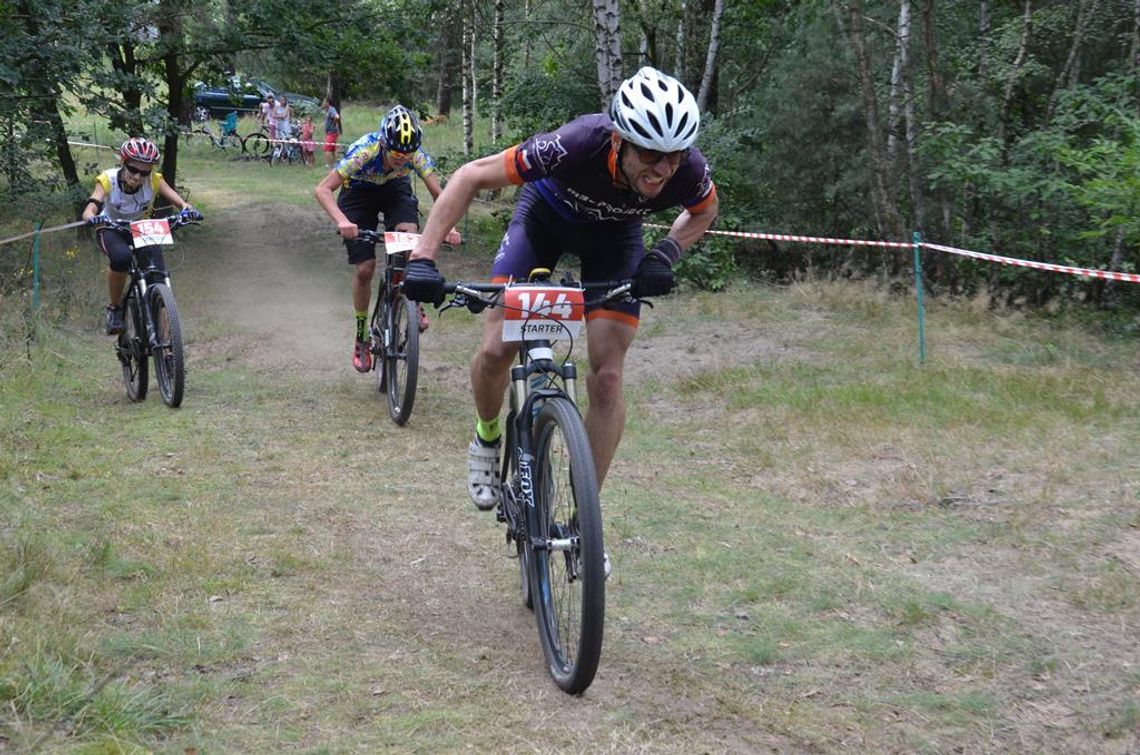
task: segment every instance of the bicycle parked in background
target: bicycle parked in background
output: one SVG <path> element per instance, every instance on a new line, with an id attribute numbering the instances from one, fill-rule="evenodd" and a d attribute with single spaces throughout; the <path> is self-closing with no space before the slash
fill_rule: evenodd
<path id="1" fill-rule="evenodd" d="M 414 403 L 418 376 L 419 346 L 419 306 L 405 297 L 401 285 L 408 254 L 419 238 L 418 234 L 395 232 L 380 232 L 360 229 L 358 238 L 365 242 L 383 243 L 385 248 L 383 274 L 379 276 L 379 288 L 373 308 L 369 328 L 370 349 L 372 354 L 372 368 L 376 373 L 376 388 L 387 396 L 389 413 L 393 421 L 402 426 L 409 420 Z"/>
<path id="2" fill-rule="evenodd" d="M 278 138 L 274 141 L 269 157 L 270 165 L 286 162 L 290 164 L 300 162 L 302 158 L 300 141 L 292 135 L 300 133 L 297 123 L 291 121 L 284 133 L 278 133 Z"/>
<path id="3" fill-rule="evenodd" d="M 125 235 L 132 240 L 132 256 L 129 269 L 129 282 L 120 301 L 124 318 L 124 329 L 115 342 L 115 352 L 121 364 L 127 395 L 131 401 L 144 401 L 148 388 L 148 358 L 153 358 L 156 381 L 164 404 L 172 408 L 180 407 L 183 398 L 185 379 L 184 353 L 180 320 L 168 273 L 156 265 L 151 256 L 144 251 L 149 246 L 173 244 L 172 231 L 185 225 L 197 223 L 177 214 L 164 218 L 130 221 L 106 219 L 102 225 Z"/>
<path id="4" fill-rule="evenodd" d="M 532 271 L 530 282 L 520 284 L 448 283 L 444 291 L 452 297 L 441 308 L 466 307 L 473 312 L 496 306 L 504 307 L 503 341 L 519 341 L 518 364 L 512 367 L 497 518 L 507 526 L 507 542 L 519 564 L 521 597 L 534 612 L 547 666 L 556 684 L 568 694 L 581 694 L 592 684 L 600 659 L 603 634 L 606 575 L 600 500 L 592 452 L 576 399 L 576 368 L 569 357 L 583 325 L 586 290 L 606 290 L 596 304 L 628 299 L 631 282 L 579 285 L 566 275 L 559 285 L 551 285 L 549 269 Z M 555 357 L 554 341 L 568 341 L 565 357 Z"/>

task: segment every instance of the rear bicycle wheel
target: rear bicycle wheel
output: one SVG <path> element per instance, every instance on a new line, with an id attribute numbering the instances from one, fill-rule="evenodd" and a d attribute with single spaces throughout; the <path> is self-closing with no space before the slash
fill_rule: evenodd
<path id="1" fill-rule="evenodd" d="M 123 302 L 124 330 L 117 336 L 116 351 L 122 368 L 123 378 L 128 398 L 136 402 L 145 400 L 148 386 L 148 368 L 145 344 L 146 332 L 138 299 L 136 295 L 136 288 L 132 285 Z"/>
<path id="2" fill-rule="evenodd" d="M 384 354 L 389 410 L 391 418 L 399 425 L 404 425 L 410 417 L 414 402 L 418 378 L 419 338 L 418 316 L 415 302 L 408 300 L 398 288 L 390 299 L 388 309 L 388 336 Z"/>
<path id="3" fill-rule="evenodd" d="M 256 158 L 263 158 L 268 154 L 270 147 L 270 143 L 268 135 L 263 132 L 255 132 L 245 136 L 241 142 L 243 153 Z"/>
<path id="4" fill-rule="evenodd" d="M 585 428 L 576 408 L 567 398 L 547 398 L 534 423 L 534 446 L 535 450 L 534 509 L 545 542 L 532 544 L 531 559 L 533 600 L 537 624 L 549 672 L 557 685 L 568 694 L 582 694 L 593 681 L 600 659 L 603 634 L 605 591 L 603 536 L 599 496 L 592 455 Z"/>
<path id="5" fill-rule="evenodd" d="M 152 347 L 156 379 L 163 402 L 169 407 L 176 408 L 182 403 L 185 378 L 183 346 L 179 315 L 172 291 L 166 284 L 156 283 L 149 288 L 148 295 L 155 334 L 155 341 Z"/>

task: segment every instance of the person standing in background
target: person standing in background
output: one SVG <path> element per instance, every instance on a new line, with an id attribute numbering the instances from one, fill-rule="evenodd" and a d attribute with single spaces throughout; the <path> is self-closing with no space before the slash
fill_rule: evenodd
<path id="1" fill-rule="evenodd" d="M 326 168 L 331 170 L 336 161 L 337 143 L 341 133 L 341 118 L 337 109 L 331 103 L 327 97 L 321 101 L 321 108 L 325 113 L 324 131 L 325 135 L 323 150 L 325 158 Z"/>

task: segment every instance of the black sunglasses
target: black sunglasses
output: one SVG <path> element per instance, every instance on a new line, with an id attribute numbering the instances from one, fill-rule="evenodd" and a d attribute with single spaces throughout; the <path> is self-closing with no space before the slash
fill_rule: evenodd
<path id="1" fill-rule="evenodd" d="M 125 163 L 124 167 L 129 173 L 143 177 L 147 177 L 151 175 L 152 170 L 145 170 L 136 168 L 133 166 Z"/>
<path id="2" fill-rule="evenodd" d="M 641 162 L 648 165 L 657 165 L 663 158 L 672 166 L 679 165 L 688 156 L 689 148 L 672 152 L 665 152 L 648 148 L 642 147 L 631 142 L 627 142 L 633 149 Z"/>

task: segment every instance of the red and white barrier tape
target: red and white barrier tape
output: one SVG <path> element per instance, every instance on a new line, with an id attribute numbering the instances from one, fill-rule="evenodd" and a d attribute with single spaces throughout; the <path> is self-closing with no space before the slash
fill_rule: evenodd
<path id="1" fill-rule="evenodd" d="M 927 242 L 920 242 L 920 246 L 927 249 L 954 254 L 997 263 L 1031 268 L 1066 274 L 1117 281 L 1140 283 L 1140 274 L 1082 268 L 1020 259 L 978 252 Z M 711 231 L 707 234 L 721 235 L 742 238 L 855 246 L 870 246 L 894 248 L 913 248 L 913 243 L 877 241 L 749 232 L 725 231 Z M 648 227 L 666 229 L 670 227 L 658 224 L 644 224 Z"/>
<path id="2" fill-rule="evenodd" d="M 61 225 L 36 230 L 6 239 L 0 240 L 0 246 L 27 238 L 39 234 L 49 233 L 85 225 L 85 221 L 82 220 Z"/>
<path id="3" fill-rule="evenodd" d="M 1110 280 L 1140 283 L 1140 275 L 1129 273 L 1081 268 L 1007 257 L 977 252 L 926 242 L 921 242 L 922 247 L 934 250 L 1004 264 L 1031 268 L 1073 275 L 1101 278 Z"/>

